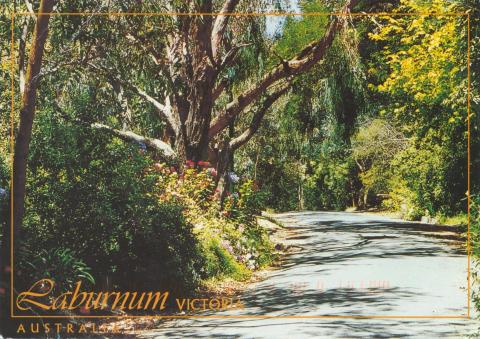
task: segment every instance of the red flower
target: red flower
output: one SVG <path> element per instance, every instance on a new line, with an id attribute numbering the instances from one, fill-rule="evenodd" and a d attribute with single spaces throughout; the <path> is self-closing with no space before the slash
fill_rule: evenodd
<path id="1" fill-rule="evenodd" d="M 209 167 L 210 165 L 211 164 L 207 161 L 203 162 L 205 161 L 200 161 L 199 160 L 198 165 L 204 167 Z"/>
<path id="2" fill-rule="evenodd" d="M 186 160 L 185 165 L 188 167 L 193 167 L 195 166 L 195 162 L 194 162 L 191 160 Z"/>
<path id="3" fill-rule="evenodd" d="M 209 174 L 213 176 L 214 177 L 218 176 L 217 175 L 217 171 L 213 168 L 209 168 Z"/>

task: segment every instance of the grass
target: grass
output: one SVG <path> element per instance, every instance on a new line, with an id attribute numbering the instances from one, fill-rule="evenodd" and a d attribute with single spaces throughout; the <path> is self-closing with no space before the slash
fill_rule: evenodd
<path id="1" fill-rule="evenodd" d="M 448 225 L 467 225 L 468 221 L 468 217 L 466 213 L 462 213 L 449 217 L 440 215 L 438 217 L 438 222 L 439 224 Z"/>

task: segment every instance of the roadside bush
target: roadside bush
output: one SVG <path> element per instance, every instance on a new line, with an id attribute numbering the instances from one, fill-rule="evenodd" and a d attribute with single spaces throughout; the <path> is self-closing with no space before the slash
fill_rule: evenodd
<path id="1" fill-rule="evenodd" d="M 480 267 L 480 195 L 478 194 L 472 196 L 470 209 L 471 213 L 471 219 L 470 229 L 471 241 L 470 245 L 474 263 L 472 271 L 472 282 L 473 280 L 472 298 L 476 311 L 480 310 L 480 279 L 479 275 Z"/>
<path id="2" fill-rule="evenodd" d="M 193 233 L 192 223 L 187 222 L 182 213 L 183 208 L 177 205 L 167 204 L 161 204 L 156 208 L 148 222 L 132 231 L 128 246 L 128 255 L 120 255 L 117 260 L 119 264 L 117 280 L 134 281 L 133 290 L 149 290 L 162 288 L 168 290 L 172 293 L 184 293 L 192 291 L 198 286 L 201 278 L 205 278 L 207 273 L 204 268 L 204 261 L 199 243 Z"/>
<path id="3" fill-rule="evenodd" d="M 9 183 L 10 176 L 9 174 L 9 170 L 5 160 L 3 157 L 0 157 L 0 225 L 1 229 L 5 230 L 8 225 L 9 215 L 8 211 L 9 201 L 9 190 L 10 192 Z M 4 232 L 2 231 L 0 234 L 0 246 L 4 245 L 3 244 L 3 240 Z"/>
<path id="4" fill-rule="evenodd" d="M 426 213 L 419 204 L 415 192 L 408 188 L 408 184 L 401 178 L 395 176 L 391 180 L 391 190 L 389 194 L 389 198 L 383 202 L 383 206 L 389 210 L 401 212 L 401 217 L 407 220 L 419 220 Z"/>
<path id="5" fill-rule="evenodd" d="M 396 155 L 392 162 L 392 166 L 394 173 L 390 182 L 391 190 L 390 199 L 385 202 L 387 207 L 403 212 L 406 218 L 417 221 L 422 215 L 438 216 L 436 215 L 451 216 L 466 210 L 466 201 L 465 197 L 466 187 L 466 162 L 463 152 L 452 153 L 444 145 L 440 145 L 434 138 L 435 131 L 430 131 L 423 141 L 418 141 Z"/>
<path id="6" fill-rule="evenodd" d="M 245 217 L 250 217 L 253 215 L 259 215 L 265 207 L 266 194 L 262 191 L 259 191 L 254 181 L 249 179 L 243 182 L 238 189 L 239 195 L 238 207 L 242 210 Z"/>
<path id="7" fill-rule="evenodd" d="M 55 282 L 55 286 L 54 293 L 60 293 L 63 291 L 72 289 L 77 281 L 82 281 L 86 284 L 91 286 L 95 284 L 95 280 L 91 274 L 91 268 L 86 265 L 82 260 L 78 258 L 78 255 L 68 248 L 59 247 L 52 249 L 42 249 L 40 252 L 34 253 L 24 248 L 19 250 L 19 260 L 21 269 L 18 274 L 20 277 L 20 284 L 28 288 L 34 283 L 45 278 L 49 278 Z"/>
<path id="8" fill-rule="evenodd" d="M 241 180 L 238 186 L 238 191 L 229 193 L 224 202 L 224 209 L 220 211 L 219 194 L 215 190 L 215 170 L 207 163 L 201 162 L 196 166 L 191 162 L 187 162 L 181 175 L 175 169 L 159 163 L 152 165 L 150 171 L 159 173 L 156 189 L 157 198 L 163 203 L 174 203 L 184 207 L 183 212 L 186 220 L 193 224 L 193 230 L 200 242 L 202 254 L 205 260 L 204 277 L 222 276 L 237 279 L 246 279 L 249 275 L 249 270 L 257 269 L 268 264 L 273 260 L 272 253 L 272 246 L 265 231 L 257 225 L 254 215 L 261 212 L 265 197 L 255 189 L 253 181 L 249 180 Z"/>
<path id="9" fill-rule="evenodd" d="M 266 206 L 279 212 L 291 211 L 299 209 L 299 203 L 298 194 L 302 181 L 302 167 L 300 163 L 295 161 L 287 161 L 290 159 L 269 155 L 259 160 L 258 167 L 255 171 L 258 172 L 256 176 L 261 183 L 261 193 Z M 271 147 L 265 147 L 267 150 Z"/>
<path id="10" fill-rule="evenodd" d="M 230 219 L 235 219 L 239 222 L 250 223 L 254 222 L 255 215 L 260 215 L 265 206 L 265 202 L 267 198 L 266 194 L 258 189 L 253 181 L 249 179 L 239 182 L 237 192 L 232 193 L 228 193 L 224 203 L 224 210 Z"/>
<path id="11" fill-rule="evenodd" d="M 50 277 L 57 282 L 59 291 L 67 289 L 81 279 L 101 290 L 168 290 L 173 293 L 185 295 L 197 288 L 202 281 L 214 277 L 230 277 L 236 279 L 246 279 L 252 271 L 272 261 L 272 246 L 265 231 L 258 226 L 253 214 L 261 211 L 262 201 L 251 180 L 242 180 L 237 192 L 230 194 L 237 198 L 231 210 L 220 211 L 218 194 L 215 190 L 215 170 L 207 163 L 194 164 L 188 161 L 181 174 L 174 168 L 155 162 L 154 157 L 146 153 L 144 145 L 127 144 L 118 139 L 90 129 L 53 121 L 46 114 L 39 117 L 32 141 L 28 179 L 21 265 L 23 273 L 22 283 L 26 288 L 41 278 Z M 40 252 L 42 260 L 34 256 Z"/>
<path id="12" fill-rule="evenodd" d="M 306 179 L 305 193 L 306 209 L 310 209 L 317 210 L 326 209 L 343 210 L 352 203 L 352 199 L 350 185 L 352 180 L 350 175 L 354 168 L 351 162 L 340 159 L 322 162 L 322 160 L 315 164 L 315 169 L 313 174 Z"/>
<path id="13" fill-rule="evenodd" d="M 197 241 L 192 232 L 192 225 L 183 217 L 182 206 L 160 201 L 154 192 L 159 175 L 146 170 L 154 162 L 145 153 L 142 145 L 126 144 L 120 140 L 89 129 L 48 122 L 48 129 L 42 127 L 45 117 L 41 115 L 37 124 L 38 128 L 32 141 L 24 227 L 24 246 L 27 253 L 43 253 L 53 260 L 60 243 L 76 259 L 69 262 L 72 268 L 65 265 L 51 272 L 58 281 L 71 280 L 73 266 L 81 262 L 91 269 L 91 273 L 97 285 L 103 289 L 125 289 L 134 286 L 139 289 L 152 287 L 173 290 L 190 289 L 193 284 L 198 283 L 201 270 Z M 45 267 L 34 265 L 25 266 L 25 270 L 31 268 L 34 276 L 45 275 Z M 34 263 L 31 256 L 26 256 L 26 260 Z"/>
<path id="14" fill-rule="evenodd" d="M 219 278 L 226 277 L 230 277 L 237 280 L 244 280 L 250 276 L 250 273 L 245 266 L 235 260 L 232 254 L 228 250 L 230 245 L 226 244 L 222 245 L 216 236 L 208 239 L 204 239 L 203 246 L 204 244 L 203 253 L 206 265 L 205 270 L 206 276 Z"/>

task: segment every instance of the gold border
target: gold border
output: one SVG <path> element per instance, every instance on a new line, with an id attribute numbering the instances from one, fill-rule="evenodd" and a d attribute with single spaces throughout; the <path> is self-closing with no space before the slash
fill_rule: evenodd
<path id="1" fill-rule="evenodd" d="M 11 318 L 128 318 L 212 318 L 221 319 L 225 318 L 250 319 L 266 319 L 270 318 L 287 319 L 322 319 L 326 318 L 349 319 L 458 319 L 471 319 L 470 305 L 471 281 L 471 250 L 470 243 L 471 239 L 470 228 L 470 114 L 471 83 L 470 72 L 470 13 L 459 12 L 441 13 L 390 13 L 386 12 L 374 13 L 328 13 L 324 12 L 298 13 L 271 12 L 265 13 L 199 13 L 164 12 L 159 13 L 115 12 L 82 12 L 60 13 L 43 13 L 39 14 L 28 12 L 13 12 L 11 16 L 11 130 L 10 148 L 11 154 L 11 208 L 10 271 L 10 283 L 11 301 L 10 314 Z M 220 16 L 306 16 L 353 16 L 357 17 L 368 16 L 382 17 L 405 16 L 420 16 L 451 17 L 467 16 L 467 80 L 468 84 L 467 95 L 467 182 L 467 216 L 468 220 L 467 233 L 467 254 L 468 262 L 467 267 L 468 271 L 467 304 L 467 316 L 441 316 L 404 315 L 380 316 L 376 315 L 366 316 L 344 316 L 340 315 L 306 316 L 299 315 L 287 316 L 252 315 L 241 316 L 217 315 L 171 315 L 167 316 L 157 315 L 148 315 L 74 316 L 23 316 L 14 314 L 13 299 L 14 274 L 13 245 L 14 241 L 13 236 L 13 168 L 14 142 L 14 120 L 15 108 L 14 95 L 15 57 L 14 53 L 15 47 L 14 34 L 15 16 L 35 16 L 38 15 L 61 16 Z"/>

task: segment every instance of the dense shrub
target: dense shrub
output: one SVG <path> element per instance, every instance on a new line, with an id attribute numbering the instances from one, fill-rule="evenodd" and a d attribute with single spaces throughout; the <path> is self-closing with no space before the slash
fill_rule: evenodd
<path id="1" fill-rule="evenodd" d="M 387 207 L 401 211 L 407 219 L 417 220 L 424 215 L 443 215 L 450 216 L 457 213 L 466 211 L 466 193 L 467 187 L 466 172 L 466 152 L 461 151 L 452 153 L 446 144 L 454 141 L 448 140 L 442 146 L 430 135 L 438 132 L 432 132 L 424 140 L 416 142 L 401 152 L 392 160 L 393 174 L 390 180 L 390 199 L 385 202 Z M 459 150 L 463 149 L 460 140 L 457 145 Z"/>
<path id="2" fill-rule="evenodd" d="M 230 245 L 223 242 L 223 244 L 215 237 L 210 237 L 212 238 L 205 239 L 203 243 L 204 244 L 203 253 L 206 265 L 206 275 L 210 277 L 231 277 L 235 279 L 242 280 L 250 276 L 250 273 L 245 266 L 235 260 L 233 256 L 229 251 L 229 247 Z"/>
<path id="3" fill-rule="evenodd" d="M 118 280 L 133 281 L 133 286 L 129 286 L 131 290 L 145 289 L 149 290 L 163 288 L 173 293 L 185 293 L 195 290 L 201 278 L 205 278 L 208 274 L 204 267 L 204 261 L 200 247 L 197 240 L 192 232 L 192 224 L 186 221 L 181 206 L 161 203 L 146 223 L 131 232 L 131 237 L 126 245 L 127 253 L 120 253 L 117 259 L 118 267 L 116 276 Z"/>
<path id="4" fill-rule="evenodd" d="M 138 145 L 131 145 L 94 131 L 48 121 L 48 129 L 41 125 L 47 122 L 40 118 L 31 149 L 31 156 L 24 227 L 24 262 L 35 263 L 36 253 L 44 253 L 49 260 L 55 257 L 60 246 L 75 258 L 73 262 L 84 263 L 98 285 L 109 288 L 162 288 L 174 290 L 188 289 L 199 280 L 201 265 L 196 239 L 192 232 L 192 226 L 183 218 L 182 208 L 172 203 L 164 204 L 154 194 L 158 174 L 147 171 L 152 161 Z M 36 265 L 35 275 L 53 274 L 56 281 L 70 281 L 72 274 L 68 268 L 46 272 L 44 267 Z M 32 285 L 31 277 L 25 276 L 22 280 L 26 286 Z"/>
<path id="5" fill-rule="evenodd" d="M 0 156 L 0 226 L 3 231 L 7 227 L 8 223 L 7 221 L 9 217 L 8 209 L 9 191 L 10 191 L 9 186 L 9 181 L 10 177 L 9 170 L 6 163 L 6 159 Z M 0 246 L 3 245 L 3 232 L 0 232 Z"/>
<path id="6" fill-rule="evenodd" d="M 259 191 L 255 184 L 252 180 L 243 180 L 237 184 L 237 192 L 233 193 L 228 193 L 224 205 L 224 210 L 231 219 L 235 219 L 240 222 L 249 223 L 253 223 L 255 215 L 260 215 L 262 210 L 265 208 L 265 204 L 267 197 L 264 191 Z"/>
<path id="7" fill-rule="evenodd" d="M 238 188 L 235 192 L 228 192 L 224 205 L 224 209 L 220 210 L 219 192 L 215 191 L 215 170 L 207 163 L 202 162 L 198 164 L 187 162 L 181 175 L 175 169 L 159 163 L 154 164 L 149 171 L 160 173 L 156 186 L 156 193 L 160 202 L 178 204 L 184 207 L 183 213 L 188 221 L 194 225 L 194 232 L 201 243 L 201 247 L 206 267 L 204 271 L 206 277 L 222 276 L 242 279 L 249 276 L 249 271 L 269 264 L 272 260 L 272 246 L 265 231 L 257 225 L 254 214 L 260 213 L 264 199 L 262 193 L 256 190 L 253 181 L 240 178 L 237 184 Z"/>
<path id="8" fill-rule="evenodd" d="M 57 292 L 71 288 L 76 281 L 81 280 L 103 290 L 167 290 L 185 295 L 197 288 L 202 281 L 210 278 L 231 277 L 237 279 L 246 279 L 252 270 L 270 263 L 272 248 L 265 231 L 257 226 L 253 213 L 260 213 L 262 198 L 257 193 L 252 181 L 242 178 L 236 191 L 230 193 L 226 210 L 220 211 L 219 195 L 215 190 L 215 172 L 208 163 L 194 164 L 188 161 L 180 174 L 177 169 L 155 161 L 142 145 L 128 144 L 97 131 L 52 120 L 47 114 L 39 116 L 31 148 L 22 246 L 17 257 L 23 272 L 18 279 L 19 288 L 27 288 L 40 278 L 49 277 L 57 283 Z"/>
<path id="9" fill-rule="evenodd" d="M 309 163 L 310 167 L 310 172 L 306 179 L 305 192 L 305 204 L 307 209 L 329 209 L 342 210 L 351 205 L 353 197 L 353 189 L 352 185 L 354 178 L 356 165 L 351 155 L 350 147 L 346 142 L 342 140 L 342 129 L 338 126 L 332 126 L 328 132 L 327 137 L 319 147 L 314 148 L 313 156 Z"/>

